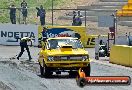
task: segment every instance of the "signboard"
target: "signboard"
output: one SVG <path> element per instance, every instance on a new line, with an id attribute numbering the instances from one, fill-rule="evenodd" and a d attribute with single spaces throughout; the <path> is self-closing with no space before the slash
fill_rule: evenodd
<path id="1" fill-rule="evenodd" d="M 0 24 L 0 44 L 5 45 L 19 45 L 20 41 L 21 38 L 24 37 L 29 37 L 34 41 L 33 44 L 35 46 L 39 45 L 38 44 L 38 31 L 37 30 L 38 26 L 34 25 L 24 25 L 10 24 Z"/>
<path id="2" fill-rule="evenodd" d="M 115 22 L 114 21 L 114 16 L 98 16 L 98 27 L 113 27 Z"/>
<path id="3" fill-rule="evenodd" d="M 79 38 L 82 42 L 84 46 L 85 43 L 86 29 L 84 26 L 47 26 L 46 25 L 47 29 L 46 31 L 41 30 L 43 29 L 42 26 L 39 26 L 38 29 L 38 45 L 39 43 L 40 47 L 43 42 L 41 42 L 42 38 L 46 37 L 45 38 L 61 37 L 72 37 Z"/>

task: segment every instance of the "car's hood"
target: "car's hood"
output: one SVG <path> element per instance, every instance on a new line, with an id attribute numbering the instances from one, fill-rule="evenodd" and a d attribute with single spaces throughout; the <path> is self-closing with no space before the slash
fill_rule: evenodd
<path id="1" fill-rule="evenodd" d="M 55 49 L 51 50 L 47 50 L 47 54 L 50 55 L 74 55 L 72 54 L 79 55 L 88 54 L 88 51 L 87 51 L 83 49 L 74 49 L 67 51 L 68 50 L 63 51 L 60 49 Z"/>

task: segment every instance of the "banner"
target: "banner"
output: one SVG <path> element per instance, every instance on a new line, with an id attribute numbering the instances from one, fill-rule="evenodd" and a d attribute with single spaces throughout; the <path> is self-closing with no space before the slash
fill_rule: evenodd
<path id="1" fill-rule="evenodd" d="M 38 42 L 41 47 L 41 43 L 42 44 L 44 43 L 40 41 L 44 38 L 43 37 L 49 38 L 58 37 L 72 37 L 79 38 L 82 42 L 84 46 L 85 44 L 85 40 L 86 32 L 86 28 L 83 26 L 46 26 L 47 28 L 46 32 L 45 29 L 44 31 L 42 26 L 41 26 L 39 26 L 38 29 L 38 41 L 40 42 Z"/>
<path id="2" fill-rule="evenodd" d="M 33 44 L 35 46 L 39 45 L 38 44 L 38 30 L 37 32 L 38 26 L 36 25 L 24 25 L 10 24 L 0 24 L 0 44 L 5 45 L 19 45 L 20 41 L 21 38 L 24 37 L 29 37 L 34 41 Z"/>

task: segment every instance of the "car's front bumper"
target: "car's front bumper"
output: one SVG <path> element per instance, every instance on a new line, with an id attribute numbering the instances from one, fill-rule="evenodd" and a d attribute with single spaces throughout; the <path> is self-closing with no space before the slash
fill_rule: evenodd
<path id="1" fill-rule="evenodd" d="M 65 62 L 57 61 L 53 61 L 51 62 L 47 62 L 45 63 L 47 67 L 61 68 L 67 68 L 80 67 L 87 67 L 87 65 L 91 62 L 87 61 L 81 61 L 73 62 L 75 61 L 67 62 L 69 61 Z"/>

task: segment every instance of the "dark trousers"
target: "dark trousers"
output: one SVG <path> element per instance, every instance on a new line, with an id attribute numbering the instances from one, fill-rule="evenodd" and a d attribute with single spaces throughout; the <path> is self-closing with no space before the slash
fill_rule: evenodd
<path id="1" fill-rule="evenodd" d="M 21 51 L 18 56 L 18 58 L 22 56 L 22 55 L 25 50 L 23 49 L 26 48 L 29 58 L 30 60 L 31 58 L 30 52 L 28 46 L 22 46 L 21 44 Z"/>
<path id="2" fill-rule="evenodd" d="M 45 17 L 40 17 L 40 19 L 41 25 L 45 25 Z"/>
<path id="3" fill-rule="evenodd" d="M 12 24 L 16 24 L 16 16 L 10 16 L 10 19 Z"/>

